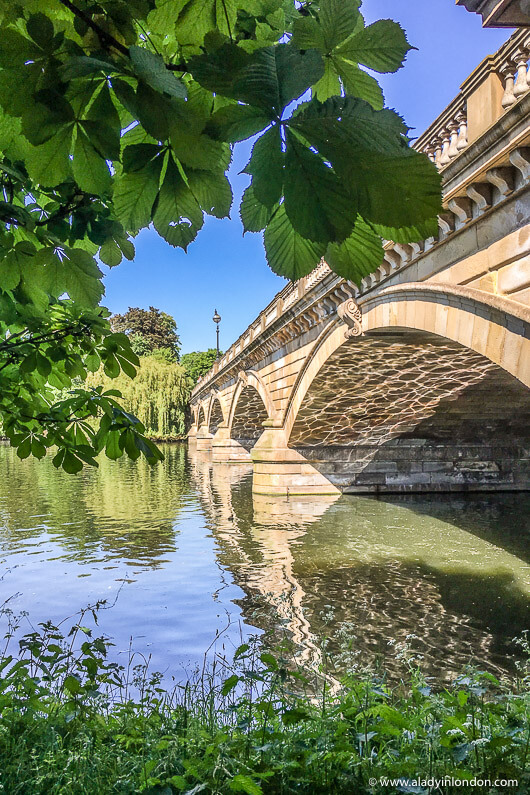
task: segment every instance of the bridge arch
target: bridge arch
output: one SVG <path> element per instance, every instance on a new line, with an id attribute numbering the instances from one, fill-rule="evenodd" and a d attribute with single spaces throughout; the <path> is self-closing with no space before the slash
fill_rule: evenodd
<path id="1" fill-rule="evenodd" d="M 495 295 L 488 295 L 472 288 L 411 283 L 389 288 L 359 303 L 362 309 L 362 331 L 366 334 L 389 331 L 419 331 L 453 341 L 485 357 L 530 388 L 530 309 Z M 306 395 L 318 373 L 332 355 L 354 335 L 337 319 L 324 329 L 317 340 L 294 385 L 283 422 L 287 438 L 289 438 L 298 413 Z"/>
<path id="2" fill-rule="evenodd" d="M 352 321 L 349 329 L 336 319 L 321 333 L 295 385 L 283 424 L 286 443 L 336 485 L 353 490 L 399 490 L 399 486 L 432 489 L 487 487 L 488 483 L 504 488 L 530 488 L 530 471 L 524 449 L 530 445 L 530 375 L 529 368 L 530 313 L 497 296 L 478 301 L 475 290 L 411 285 L 405 288 L 389 289 L 362 302 L 364 336 L 358 336 Z"/>
<path id="3" fill-rule="evenodd" d="M 225 411 L 219 395 L 217 392 L 213 392 L 211 396 L 208 404 L 207 419 L 209 432 L 214 436 L 218 429 L 225 421 Z"/>
<path id="4" fill-rule="evenodd" d="M 197 413 L 197 426 L 200 427 L 206 424 L 207 412 L 207 408 L 202 401 L 199 405 Z"/>
<path id="5" fill-rule="evenodd" d="M 263 432 L 263 422 L 276 418 L 276 413 L 270 393 L 263 380 L 256 372 L 251 370 L 239 373 L 237 385 L 233 395 L 230 410 L 228 424 L 231 438 L 238 443 L 248 451 L 253 447 Z"/>

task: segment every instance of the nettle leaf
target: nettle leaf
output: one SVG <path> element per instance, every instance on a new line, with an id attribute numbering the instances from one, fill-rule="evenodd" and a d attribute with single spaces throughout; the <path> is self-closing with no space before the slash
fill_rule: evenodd
<path id="1" fill-rule="evenodd" d="M 353 227 L 357 213 L 354 199 L 350 196 L 337 176 L 329 166 L 325 164 L 320 155 L 312 151 L 301 143 L 292 132 L 288 131 L 285 172 L 285 211 L 295 230 L 303 237 L 316 242 L 343 240 L 349 235 Z"/>
<path id="2" fill-rule="evenodd" d="M 244 228 L 244 232 L 258 232 L 264 229 L 271 217 L 272 213 L 271 209 L 256 199 L 254 190 L 252 184 L 244 191 L 240 206 L 240 217 Z"/>
<path id="3" fill-rule="evenodd" d="M 158 196 L 157 204 L 153 219 L 155 228 L 162 237 L 173 246 L 178 246 L 186 250 L 189 243 L 194 240 L 199 230 L 203 225 L 203 213 L 192 192 L 186 184 L 174 162 L 169 160 L 163 183 Z"/>
<path id="4" fill-rule="evenodd" d="M 134 45 L 129 48 L 129 56 L 134 69 L 135 74 L 142 79 L 150 86 L 157 91 L 165 93 L 173 97 L 185 98 L 187 93 L 185 84 L 175 73 L 167 69 L 164 60 L 161 56 L 151 52 L 144 47 Z"/>
<path id="5" fill-rule="evenodd" d="M 114 190 L 114 205 L 117 216 L 127 230 L 136 230 L 148 225 L 151 220 L 152 208 L 158 192 L 163 160 L 161 156 L 148 162 L 139 170 L 124 174 L 117 179 Z"/>
<path id="6" fill-rule="evenodd" d="M 371 25 L 356 32 L 336 49 L 336 53 L 350 60 L 382 73 L 394 72 L 401 68 L 408 51 L 414 49 L 408 42 L 404 31 L 399 24 L 391 20 L 379 20 Z"/>
<path id="7" fill-rule="evenodd" d="M 382 264 L 384 253 L 381 238 L 359 215 L 353 230 L 349 237 L 341 243 L 330 243 L 325 254 L 326 261 L 332 270 L 340 276 L 359 285 L 362 279 Z"/>
<path id="8" fill-rule="evenodd" d="M 264 244 L 268 264 L 277 275 L 283 276 L 294 281 L 310 273 L 319 263 L 326 250 L 326 244 L 313 242 L 302 237 L 294 228 L 282 203 L 264 230 Z"/>
<path id="9" fill-rule="evenodd" d="M 258 201 L 270 208 L 280 199 L 283 190 L 284 174 L 284 154 L 282 150 L 281 132 L 279 125 L 274 125 L 261 136 L 257 140 L 254 145 L 249 162 L 243 172 L 251 175 L 254 194 Z"/>

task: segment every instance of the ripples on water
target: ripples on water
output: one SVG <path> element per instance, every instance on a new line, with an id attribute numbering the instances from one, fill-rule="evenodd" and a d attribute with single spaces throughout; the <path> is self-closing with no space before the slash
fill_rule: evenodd
<path id="1" fill-rule="evenodd" d="M 13 451 L 3 444 L 0 448 L 0 604 L 7 598 L 15 611 L 28 610 L 33 624 L 49 618 L 56 621 L 101 598 L 117 604 L 100 615 L 100 627 L 116 640 L 118 653 L 127 650 L 132 635 L 134 649 L 152 655 L 153 667 L 180 677 L 184 667 L 199 665 L 214 636 L 232 621 L 217 648 L 228 652 L 246 635 L 264 632 L 264 641 L 273 644 L 286 629 L 296 644 L 300 661 L 318 663 L 322 638 L 327 636 L 332 654 L 338 654 L 342 627 L 363 663 L 382 657 L 388 669 L 397 670 L 399 645 L 406 642 L 425 657 L 424 668 L 435 676 L 455 671 L 472 658 L 493 671 L 513 670 L 514 638 L 530 625 L 530 494 L 395 497 L 379 500 L 358 496 L 281 500 L 252 498 L 250 466 L 212 464 L 206 454 L 189 454 L 183 445 L 165 446 L 166 461 L 152 469 L 144 462 L 100 460 L 100 468 L 73 477 L 54 469 L 50 459 L 19 461 Z"/>

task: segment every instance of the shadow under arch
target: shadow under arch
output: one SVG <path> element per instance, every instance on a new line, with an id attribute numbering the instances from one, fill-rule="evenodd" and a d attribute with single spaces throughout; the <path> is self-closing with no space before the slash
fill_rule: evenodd
<path id="1" fill-rule="evenodd" d="M 231 405 L 228 424 L 231 439 L 235 441 L 248 451 L 252 449 L 264 430 L 263 423 L 276 417 L 276 412 L 269 392 L 261 377 L 253 371 L 248 371 L 240 374 Z"/>
<path id="2" fill-rule="evenodd" d="M 210 434 L 215 435 L 218 429 L 224 422 L 224 413 L 222 404 L 218 394 L 214 393 L 210 400 L 208 411 L 208 428 Z"/>
<path id="3" fill-rule="evenodd" d="M 200 427 L 206 424 L 206 411 L 204 405 L 204 404 L 201 403 L 198 409 L 197 418 L 198 422 L 197 423 L 198 427 Z"/>
<path id="4" fill-rule="evenodd" d="M 403 294 L 418 296 L 418 289 L 406 290 L 376 296 L 364 302 L 363 327 L 365 336 L 352 338 L 337 320 L 323 331 L 296 383 L 286 412 L 284 426 L 289 447 L 297 451 L 333 484 L 344 490 L 387 492 L 418 490 L 530 489 L 530 471 L 525 451 L 530 444 L 530 393 L 524 382 L 526 364 L 513 354 L 529 341 L 524 335 L 525 307 L 517 311 L 519 326 L 510 323 L 507 316 L 498 313 L 507 302 L 497 298 L 477 308 L 477 291 L 465 289 L 460 307 L 437 302 L 448 296 L 440 287 L 422 294 L 422 300 L 415 301 L 412 311 L 402 299 Z M 512 364 L 506 370 L 495 361 L 504 358 Z M 476 335 L 485 323 L 485 335 Z M 392 307 L 397 293 L 398 310 Z"/>

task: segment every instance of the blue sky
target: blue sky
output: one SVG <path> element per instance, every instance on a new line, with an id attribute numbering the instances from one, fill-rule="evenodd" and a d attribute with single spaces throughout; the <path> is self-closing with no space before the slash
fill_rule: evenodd
<path id="1" fill-rule="evenodd" d="M 133 263 L 125 262 L 106 274 L 104 303 L 113 312 L 125 312 L 129 306 L 147 307 L 152 305 L 175 316 L 179 329 L 183 353 L 215 346 L 215 327 L 211 319 L 216 307 L 221 316 L 221 346 L 224 350 L 239 336 L 286 282 L 272 273 L 265 262 L 261 234 L 248 234 L 243 237 L 238 211 L 240 197 L 248 182 L 248 177 L 238 175 L 248 160 L 251 145 L 245 141 L 236 148 L 230 174 L 235 197 L 231 220 L 208 219 L 187 254 L 171 247 L 151 229 L 142 231 L 136 239 L 136 257 Z M 383 18 L 392 18 L 400 22 L 407 32 L 409 40 L 419 50 L 410 52 L 404 68 L 394 75 L 381 76 L 387 105 L 399 111 L 418 136 L 456 95 L 462 82 L 486 55 L 495 52 L 512 31 L 482 29 L 480 17 L 455 6 L 454 0 L 364 0 L 362 8 L 367 23 Z"/>

